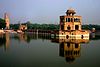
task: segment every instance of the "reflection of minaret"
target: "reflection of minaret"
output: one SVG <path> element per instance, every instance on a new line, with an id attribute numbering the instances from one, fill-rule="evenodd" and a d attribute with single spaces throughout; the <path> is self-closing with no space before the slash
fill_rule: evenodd
<path id="1" fill-rule="evenodd" d="M 6 29 L 9 29 L 9 22 L 10 24 L 9 18 L 6 12 L 4 15 L 4 17 L 6 25 Z"/>
<path id="2" fill-rule="evenodd" d="M 10 41 L 10 34 L 9 33 L 5 33 L 6 41 L 5 46 L 5 50 L 9 47 Z"/>
<path id="3" fill-rule="evenodd" d="M 67 62 L 72 62 L 76 59 L 74 58 L 80 57 L 80 44 L 78 43 L 73 43 L 67 42 L 63 42 L 60 44 L 59 51 L 59 55 L 63 57 L 65 57 Z"/>

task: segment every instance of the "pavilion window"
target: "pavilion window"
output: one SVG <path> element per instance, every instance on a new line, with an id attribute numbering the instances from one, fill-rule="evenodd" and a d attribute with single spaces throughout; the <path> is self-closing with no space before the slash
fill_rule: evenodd
<path id="1" fill-rule="evenodd" d="M 80 19 L 78 18 L 74 18 L 74 22 L 80 22 Z"/>
<path id="2" fill-rule="evenodd" d="M 68 22 L 70 22 L 70 18 L 68 18 Z"/>
<path id="3" fill-rule="evenodd" d="M 66 18 L 66 22 L 68 22 L 68 18 Z"/>

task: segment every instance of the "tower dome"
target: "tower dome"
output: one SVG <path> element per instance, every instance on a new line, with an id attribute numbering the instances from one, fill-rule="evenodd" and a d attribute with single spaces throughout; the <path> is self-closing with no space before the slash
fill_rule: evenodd
<path id="1" fill-rule="evenodd" d="M 75 11 L 73 8 L 69 8 L 66 12 L 67 17 L 68 16 L 71 16 L 72 14 L 72 16 L 77 13 Z"/>

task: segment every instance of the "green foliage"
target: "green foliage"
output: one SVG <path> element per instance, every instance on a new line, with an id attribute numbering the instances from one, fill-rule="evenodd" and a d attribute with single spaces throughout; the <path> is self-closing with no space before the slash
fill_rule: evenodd
<path id="1" fill-rule="evenodd" d="M 1 18 L 0 19 L 0 29 L 4 28 L 3 29 L 7 26 L 6 25 L 5 20 Z"/>
<path id="2" fill-rule="evenodd" d="M 19 29 L 19 25 L 21 24 L 10 24 L 10 28 L 13 29 Z"/>
<path id="3" fill-rule="evenodd" d="M 26 21 L 28 22 L 22 24 L 27 25 L 28 29 L 34 29 L 47 30 L 59 30 L 60 26 L 56 24 L 40 24 L 34 23 L 33 25 L 30 21 Z M 100 25 L 96 25 L 90 24 L 88 25 L 82 25 L 82 29 L 87 30 L 92 30 L 92 28 L 95 28 L 96 30 L 100 30 Z M 18 29 L 20 24 L 10 24 L 10 28 L 14 29 Z"/>
<path id="4" fill-rule="evenodd" d="M 59 25 L 51 24 L 33 24 L 33 25 L 32 29 L 36 29 L 47 30 L 59 30 Z"/>
<path id="5" fill-rule="evenodd" d="M 6 37 L 4 36 L 5 37 L 0 37 L 0 46 L 1 46 L 5 45 L 6 41 Z"/>
<path id="6" fill-rule="evenodd" d="M 34 24 L 27 22 L 29 23 L 24 23 L 22 24 L 27 25 L 28 29 L 35 29 L 48 30 L 59 30 L 59 25 L 51 24 L 38 24 L 34 23 Z M 19 24 L 10 24 L 10 28 L 14 29 L 18 29 L 19 28 Z"/>
<path id="7" fill-rule="evenodd" d="M 95 38 L 91 38 L 91 40 L 100 40 L 100 35 L 95 35 Z"/>
<path id="8" fill-rule="evenodd" d="M 96 25 L 90 24 L 88 25 L 82 25 L 82 29 L 91 30 L 93 29 L 91 28 L 95 28 L 96 30 L 100 30 L 100 25 Z"/>

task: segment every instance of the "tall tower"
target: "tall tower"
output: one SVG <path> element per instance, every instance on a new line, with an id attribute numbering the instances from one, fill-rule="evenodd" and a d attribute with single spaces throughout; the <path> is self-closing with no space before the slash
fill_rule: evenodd
<path id="1" fill-rule="evenodd" d="M 9 22 L 10 24 L 9 18 L 6 12 L 4 15 L 4 17 L 6 25 L 6 29 L 9 29 Z"/>
<path id="2" fill-rule="evenodd" d="M 81 30 L 81 26 L 82 20 L 81 16 L 75 15 L 73 14 L 76 14 L 75 10 L 71 8 L 67 10 L 66 15 L 62 16 L 60 16 L 60 30 Z"/>

